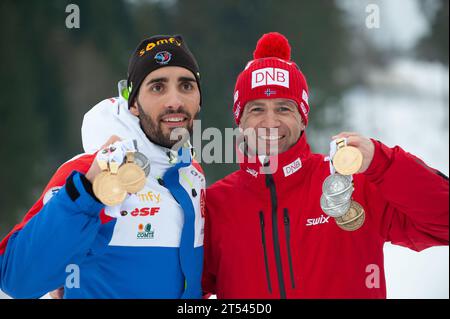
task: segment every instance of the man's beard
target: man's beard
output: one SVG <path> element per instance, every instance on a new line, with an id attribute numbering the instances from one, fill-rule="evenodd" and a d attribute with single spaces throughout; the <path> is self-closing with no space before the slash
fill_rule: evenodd
<path id="1" fill-rule="evenodd" d="M 159 115 L 156 121 L 153 121 L 149 115 L 144 112 L 139 102 L 136 99 L 139 112 L 138 119 L 139 117 L 141 128 L 144 132 L 150 141 L 156 144 L 170 149 L 176 144 L 182 140 L 184 141 L 188 139 L 192 136 L 193 130 L 193 122 L 191 122 L 192 117 L 187 111 L 180 107 L 178 110 L 171 110 L 169 109 Z M 163 131 L 162 124 L 161 120 L 163 116 L 170 114 L 180 114 L 180 113 L 185 115 L 188 123 L 187 127 L 183 127 L 170 129 L 170 132 L 165 134 Z M 199 111 L 194 115 L 194 119 L 197 119 L 199 116 Z M 171 139 L 171 135 L 173 135 L 174 139 Z M 178 130 L 173 133 L 171 133 L 175 130 Z M 178 134 L 179 130 L 181 134 Z"/>

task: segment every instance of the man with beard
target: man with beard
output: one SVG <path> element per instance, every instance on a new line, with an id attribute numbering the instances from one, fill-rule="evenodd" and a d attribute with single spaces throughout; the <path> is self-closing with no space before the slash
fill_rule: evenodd
<path id="1" fill-rule="evenodd" d="M 203 255 L 203 219 L 202 204 L 205 182 L 201 167 L 192 160 L 192 149 L 186 139 L 200 110 L 201 100 L 198 64 L 181 36 L 155 36 L 141 42 L 130 58 L 126 89 L 121 91 L 121 96 L 103 101 L 86 114 L 83 126 L 83 145 L 95 152 L 79 155 L 62 165 L 52 178 L 39 199 L 23 219 L 0 244 L 0 288 L 11 296 L 21 298 L 36 298 L 59 287 L 64 287 L 64 298 L 200 298 Z M 107 206 L 100 201 L 93 190 L 93 184 L 97 176 L 103 173 L 99 165 L 99 159 L 122 164 L 125 152 L 138 150 L 146 179 L 144 188 L 135 194 L 128 194 L 124 201 L 117 205 Z"/>
<path id="2" fill-rule="evenodd" d="M 386 241 L 418 251 L 437 245 L 449 245 L 449 190 L 448 177 L 428 166 L 418 158 L 398 147 L 390 148 L 379 141 L 353 133 L 345 132 L 334 136 L 333 140 L 346 139 L 347 145 L 331 156 L 333 165 L 324 155 L 311 153 L 305 132 L 309 112 L 308 89 L 304 75 L 290 57 L 290 47 L 286 38 L 278 33 L 265 34 L 258 42 L 254 56 L 239 76 L 235 85 L 233 111 L 235 119 L 245 138 L 239 150 L 241 168 L 208 188 L 206 205 L 205 256 L 203 288 L 206 293 L 216 294 L 218 298 L 387 298 L 383 264 L 383 246 Z M 351 170 L 343 170 L 338 164 L 343 152 L 347 152 L 344 164 L 350 164 Z M 336 195 L 332 201 L 322 205 L 322 194 Z M 340 168 L 344 175 L 334 174 L 333 167 Z"/>

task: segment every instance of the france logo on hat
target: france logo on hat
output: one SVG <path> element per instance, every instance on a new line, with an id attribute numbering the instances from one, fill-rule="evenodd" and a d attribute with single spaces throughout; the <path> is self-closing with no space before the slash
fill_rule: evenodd
<path id="1" fill-rule="evenodd" d="M 156 54 L 154 58 L 158 64 L 163 65 L 167 64 L 171 59 L 172 55 L 170 52 L 166 51 L 161 51 Z"/>

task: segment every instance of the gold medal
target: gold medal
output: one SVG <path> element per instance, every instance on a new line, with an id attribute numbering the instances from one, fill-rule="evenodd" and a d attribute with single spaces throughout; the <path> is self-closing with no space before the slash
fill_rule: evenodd
<path id="1" fill-rule="evenodd" d="M 340 217 L 335 218 L 336 224 L 342 229 L 348 231 L 354 231 L 360 228 L 363 224 L 365 220 L 365 215 L 364 208 L 357 202 L 352 200 L 350 207 L 346 214 Z"/>
<path id="2" fill-rule="evenodd" d="M 107 161 L 101 160 L 97 160 L 97 164 L 98 164 L 101 170 L 101 172 L 94 178 L 93 185 L 93 191 L 95 195 L 99 198 L 98 196 L 99 192 L 99 185 L 101 184 L 101 180 L 106 176 L 110 174 L 109 172 L 108 165 Z"/>
<path id="3" fill-rule="evenodd" d="M 334 156 L 332 162 L 337 172 L 343 175 L 352 175 L 358 172 L 362 165 L 363 157 L 361 151 L 355 147 L 351 146 L 347 146 L 344 139 L 340 139 L 336 141 L 338 150 Z"/>
<path id="4" fill-rule="evenodd" d="M 134 163 L 134 156 L 133 152 L 127 152 L 126 159 L 126 163 L 122 165 L 119 169 L 118 173 L 118 177 L 121 183 L 128 193 L 136 193 L 143 189 L 145 185 L 146 181 L 146 176 L 144 170 Z"/>
<path id="5" fill-rule="evenodd" d="M 119 164 L 115 162 L 110 162 L 109 169 L 110 167 L 110 171 L 102 171 L 94 180 L 93 190 L 98 199 L 104 204 L 108 206 L 114 206 L 119 204 L 123 202 L 127 196 L 127 192 L 121 183 L 117 175 Z"/>

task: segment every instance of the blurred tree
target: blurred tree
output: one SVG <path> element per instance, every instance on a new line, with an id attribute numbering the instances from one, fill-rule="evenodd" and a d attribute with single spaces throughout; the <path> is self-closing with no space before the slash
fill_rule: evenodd
<path id="1" fill-rule="evenodd" d="M 60 164 L 81 151 L 80 128 L 82 116 L 93 105 L 101 99 L 117 94 L 116 83 L 119 78 L 126 77 L 126 67 L 131 45 L 128 34 L 133 31 L 127 11 L 127 4 L 123 1 L 91 1 L 81 0 L 76 3 L 80 6 L 81 29 L 67 29 L 65 25 L 66 13 L 65 8 L 71 1 L 17 1 L 5 0 L 0 3 L 0 35 L 3 41 L 0 57 L 0 83 L 3 95 L 0 104 L 0 133 L 5 137 L 5 144 L 0 151 L 0 164 L 3 168 L 0 173 L 0 234 L 4 234 L 12 225 L 18 221 L 37 199 L 48 180 Z"/>
<path id="2" fill-rule="evenodd" d="M 0 225 L 0 232 L 11 225 L 30 205 L 36 184 L 49 174 L 45 164 L 45 155 L 50 143 L 54 146 L 54 150 L 61 148 L 65 137 L 60 120 L 64 115 L 64 109 L 60 107 L 62 103 L 58 88 L 58 76 L 56 72 L 55 65 L 51 63 L 51 57 L 46 50 L 46 30 L 50 24 L 49 20 L 35 18 L 43 11 L 37 2 L 1 1 L 0 6 L 0 36 L 4 43 L 0 52 L 1 69 L 0 82 L 3 95 L 0 104 L 0 132 L 4 139 L 4 144 L 0 151 L 1 170 L 0 175 L 0 217 L 2 221 Z M 50 142 L 49 136 L 53 137 Z"/>
<path id="3" fill-rule="evenodd" d="M 449 0 L 433 0 L 431 1 L 422 1 L 421 4 L 424 11 L 429 13 L 427 16 L 430 22 L 431 28 L 429 34 L 420 41 L 418 45 L 419 56 L 429 60 L 436 60 L 448 66 L 449 64 Z"/>

